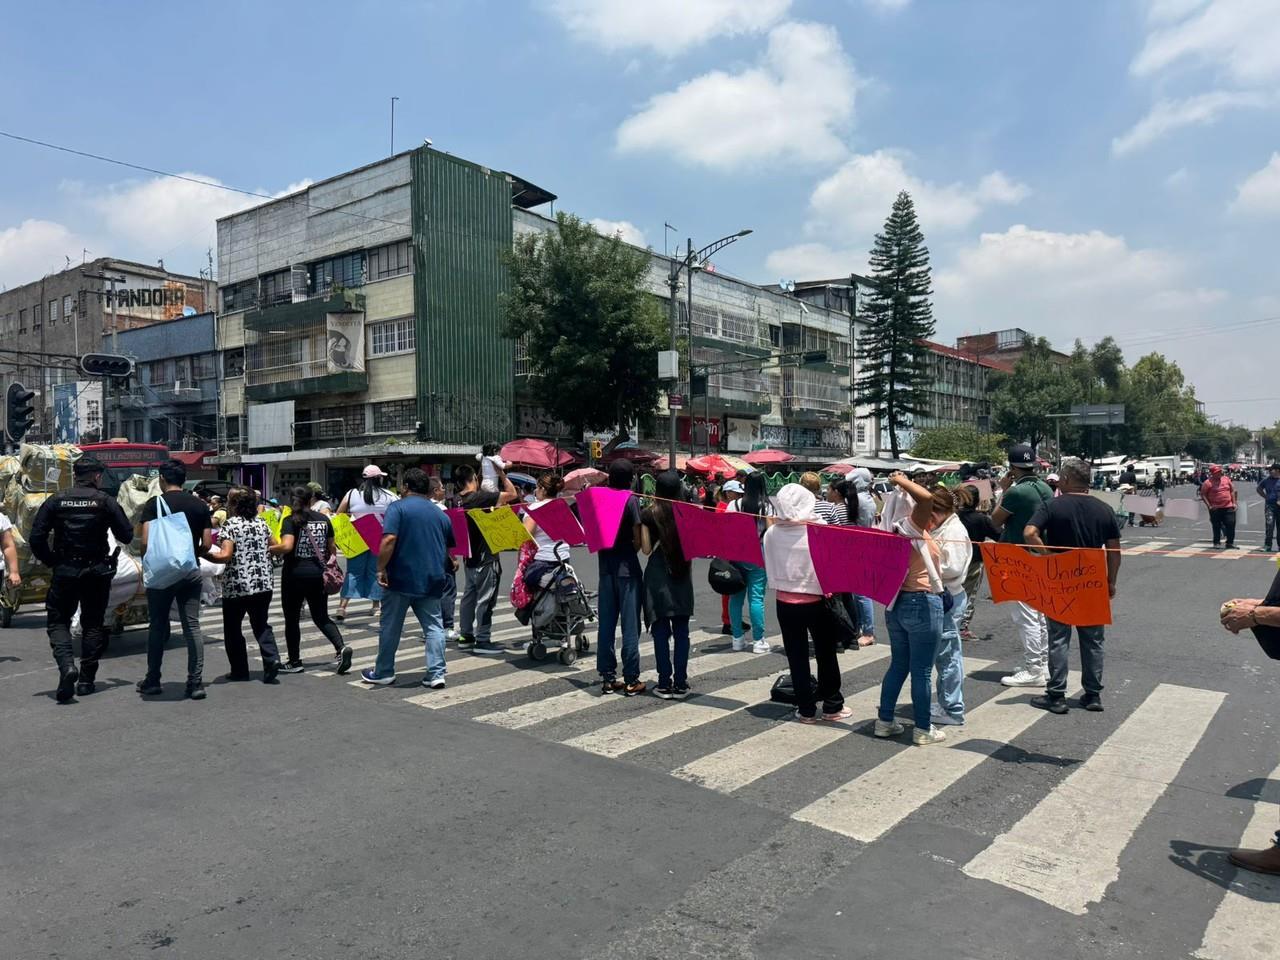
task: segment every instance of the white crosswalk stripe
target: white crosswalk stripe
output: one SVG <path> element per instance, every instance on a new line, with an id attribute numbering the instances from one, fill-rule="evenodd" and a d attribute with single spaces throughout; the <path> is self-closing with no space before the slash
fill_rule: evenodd
<path id="1" fill-rule="evenodd" d="M 1280 881 L 1240 869 L 1206 927 L 1201 945 L 1194 955 L 1202 960 L 1273 960 L 1277 951 L 1274 934 Z M 1242 841 L 1247 848 L 1263 848 L 1272 840 L 1277 823 L 1277 808 L 1280 804 L 1280 791 L 1273 791 L 1274 795 L 1258 802 Z M 1280 782 L 1280 767 L 1276 767 L 1270 778 L 1273 783 Z"/>
<path id="2" fill-rule="evenodd" d="M 1130 547 L 1124 547 L 1121 552 L 1123 556 L 1130 556 L 1139 555 L 1154 551 L 1162 551 L 1173 545 L 1174 541 L 1158 540 L 1153 540 Z"/>
<path id="3" fill-rule="evenodd" d="M 589 669 L 594 670 L 594 658 L 588 658 L 567 666 L 554 662 L 542 667 L 529 667 L 455 687 L 407 698 L 408 702 L 433 710 L 463 704 L 540 684 L 550 683 L 580 674 Z"/>
<path id="4" fill-rule="evenodd" d="M 1169 558 L 1185 558 L 1212 555 L 1212 551 L 1207 544 L 1192 544 L 1170 551 L 1164 555 Z"/>
<path id="5" fill-rule="evenodd" d="M 1140 823 L 1171 782 L 1204 733 L 1226 694 L 1161 683 L 1093 753 L 1012 829 L 1001 836 L 962 869 L 967 875 L 992 881 L 1023 892 L 1070 913 L 1084 915 L 1118 877 L 1120 856 Z"/>

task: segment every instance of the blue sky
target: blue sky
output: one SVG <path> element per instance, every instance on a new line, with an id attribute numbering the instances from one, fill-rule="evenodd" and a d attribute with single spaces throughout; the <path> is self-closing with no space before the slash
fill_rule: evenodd
<path id="1" fill-rule="evenodd" d="M 397 95 L 397 147 L 422 142 L 524 176 L 560 195 L 557 207 L 619 227 L 626 237 L 663 248 L 665 220 L 701 244 L 748 225 L 755 233 L 720 255 L 718 268 L 762 282 L 861 272 L 874 233 L 899 187 L 913 192 L 934 260 L 938 339 L 1016 324 L 1063 345 L 1112 333 L 1132 360 L 1155 348 L 1179 362 L 1214 415 L 1256 425 L 1280 418 L 1269 348 L 1280 306 L 1274 243 L 1280 208 L 1280 0 L 1096 0 L 1074 3 L 967 0 L 453 0 L 367 3 L 231 3 L 23 4 L 7 11 L 1 130 L 271 194 L 375 160 L 389 150 L 389 97 Z M 247 202 L 231 194 L 0 139 L 0 284 L 23 283 L 90 251 L 195 271 L 213 242 L 213 219 Z"/>

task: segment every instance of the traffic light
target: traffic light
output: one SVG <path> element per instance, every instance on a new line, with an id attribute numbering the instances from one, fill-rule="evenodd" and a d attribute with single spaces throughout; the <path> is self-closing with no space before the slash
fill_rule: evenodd
<path id="1" fill-rule="evenodd" d="M 599 461 L 603 455 L 603 445 L 601 441 L 597 440 L 592 440 L 590 443 L 590 456 L 593 461 Z"/>
<path id="2" fill-rule="evenodd" d="M 134 369 L 134 361 L 130 358 L 125 356 L 110 354 L 89 353 L 82 356 L 80 360 L 80 367 L 86 375 L 119 378 L 126 378 L 131 375 Z"/>
<path id="3" fill-rule="evenodd" d="M 27 390 L 20 382 L 13 382 L 8 388 L 6 396 L 6 432 L 10 441 L 14 443 L 19 443 L 34 423 L 34 391 Z"/>

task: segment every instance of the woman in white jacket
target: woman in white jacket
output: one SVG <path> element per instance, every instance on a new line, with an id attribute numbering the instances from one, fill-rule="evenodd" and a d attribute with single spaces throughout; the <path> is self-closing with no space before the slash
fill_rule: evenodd
<path id="1" fill-rule="evenodd" d="M 817 698 L 823 701 L 822 720 L 835 722 L 851 716 L 840 690 L 841 681 L 837 651 L 838 644 L 836 624 L 824 601 L 824 593 L 818 582 L 808 544 L 807 524 L 821 522 L 815 511 L 816 497 L 799 484 L 785 484 L 776 495 L 777 516 L 763 538 L 763 551 L 769 586 L 776 590 L 776 612 L 796 696 L 797 708 L 795 720 L 811 725 L 817 721 Z M 808 648 L 812 636 L 817 669 L 817 689 L 812 686 Z"/>
<path id="2" fill-rule="evenodd" d="M 972 548 L 965 526 L 953 509 L 952 494 L 940 487 L 934 489 L 935 507 L 946 506 L 946 518 L 931 531 L 940 551 L 939 574 L 944 588 L 952 600 L 951 609 L 943 612 L 941 635 L 935 659 L 936 677 L 936 697 L 931 709 L 931 720 L 934 725 L 964 725 L 964 703 L 962 689 L 964 670 L 959 628 L 967 603 L 963 584 L 972 554 Z M 935 508 L 935 517 L 942 517 L 942 511 Z"/>

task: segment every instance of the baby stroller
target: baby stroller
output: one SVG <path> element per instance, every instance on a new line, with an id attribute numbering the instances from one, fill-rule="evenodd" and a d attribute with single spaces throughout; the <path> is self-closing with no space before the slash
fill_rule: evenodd
<path id="1" fill-rule="evenodd" d="M 596 620 L 596 611 L 592 603 L 593 596 L 582 585 L 568 558 L 568 546 L 562 542 L 555 544 L 556 564 L 529 587 L 534 592 L 529 614 L 533 635 L 526 649 L 532 659 L 540 661 L 547 658 L 549 650 L 556 650 L 561 663 L 567 665 L 574 663 L 579 655 L 590 651 L 590 641 L 585 635 L 585 625 Z"/>

